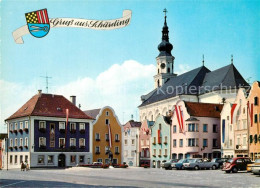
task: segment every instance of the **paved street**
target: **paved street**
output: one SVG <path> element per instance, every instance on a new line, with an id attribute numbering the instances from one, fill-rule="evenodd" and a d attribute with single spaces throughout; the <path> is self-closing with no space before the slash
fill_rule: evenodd
<path id="1" fill-rule="evenodd" d="M 74 167 L 76 168 L 55 170 L 51 169 L 43 169 L 33 170 L 26 172 L 22 172 L 18 170 L 0 171 L 0 175 L 1 179 L 0 183 L 0 187 L 259 187 L 260 183 L 260 176 L 255 176 L 248 173 L 226 174 L 219 170 L 182 171 L 176 170 L 149 169 L 139 168 L 117 169 L 94 169 L 78 167 Z"/>

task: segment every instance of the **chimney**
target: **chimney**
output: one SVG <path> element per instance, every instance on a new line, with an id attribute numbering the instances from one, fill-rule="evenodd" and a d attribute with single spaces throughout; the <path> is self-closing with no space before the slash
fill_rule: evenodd
<path id="1" fill-rule="evenodd" d="M 42 91 L 43 90 L 38 90 L 38 94 L 41 95 Z"/>
<path id="2" fill-rule="evenodd" d="M 76 105 L 76 96 L 70 96 L 70 99 L 73 104 Z"/>

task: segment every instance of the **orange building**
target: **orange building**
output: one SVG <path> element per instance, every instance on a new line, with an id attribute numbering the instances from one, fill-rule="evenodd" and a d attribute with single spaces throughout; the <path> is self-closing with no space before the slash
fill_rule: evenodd
<path id="1" fill-rule="evenodd" d="M 257 158 L 260 158 L 260 99 L 259 101 L 260 93 L 260 82 L 257 81 L 253 83 L 248 97 L 248 110 L 249 130 L 249 154 L 251 159 L 254 160 Z"/>
<path id="2" fill-rule="evenodd" d="M 111 107 L 107 106 L 105 108 L 87 111 L 85 111 L 85 113 L 91 116 L 96 119 L 93 123 L 93 162 L 101 162 L 104 164 L 108 164 L 110 163 L 108 151 L 110 150 L 112 152 L 113 156 L 113 164 L 121 164 L 122 162 L 122 144 L 121 140 L 122 136 L 122 127 L 114 111 Z M 97 117 L 93 117 L 96 113 Z M 110 134 L 109 131 L 109 127 L 110 129 Z"/>

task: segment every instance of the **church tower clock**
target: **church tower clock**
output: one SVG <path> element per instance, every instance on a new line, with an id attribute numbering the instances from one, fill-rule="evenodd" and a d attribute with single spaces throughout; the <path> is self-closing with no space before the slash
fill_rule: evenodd
<path id="1" fill-rule="evenodd" d="M 169 32 L 166 19 L 167 17 L 166 15 L 167 11 L 168 10 L 164 9 L 165 17 L 164 21 L 164 25 L 162 29 L 162 42 L 158 45 L 158 49 L 160 53 L 156 59 L 157 65 L 157 74 L 154 76 L 155 88 L 161 87 L 166 81 L 172 77 L 176 76 L 176 74 L 174 74 L 174 56 L 172 56 L 171 52 L 173 48 L 173 46 L 169 41 Z"/>

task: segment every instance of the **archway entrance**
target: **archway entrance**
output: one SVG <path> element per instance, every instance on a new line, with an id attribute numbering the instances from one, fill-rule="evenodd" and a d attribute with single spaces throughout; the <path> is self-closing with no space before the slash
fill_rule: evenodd
<path id="1" fill-rule="evenodd" d="M 65 167 L 66 165 L 66 158 L 65 154 L 60 154 L 58 157 L 58 167 Z"/>

